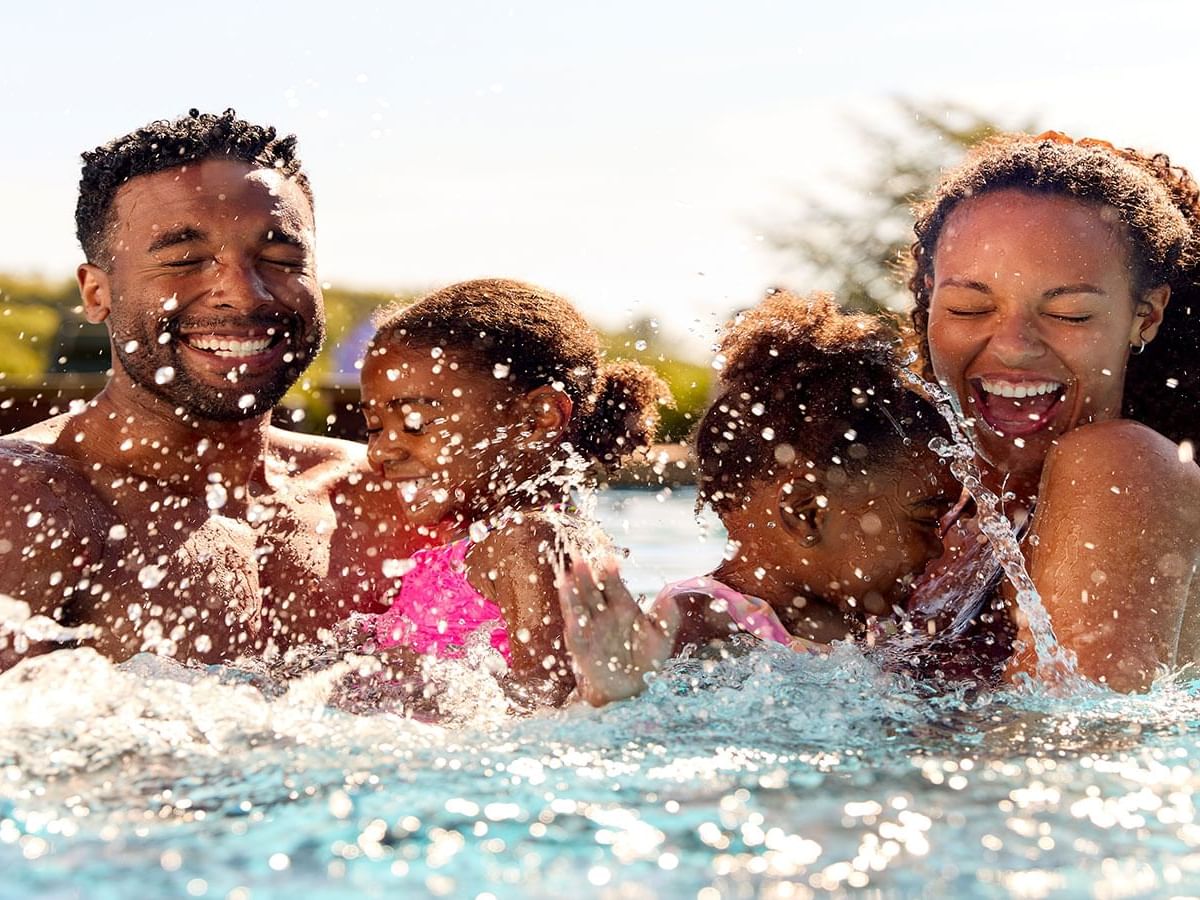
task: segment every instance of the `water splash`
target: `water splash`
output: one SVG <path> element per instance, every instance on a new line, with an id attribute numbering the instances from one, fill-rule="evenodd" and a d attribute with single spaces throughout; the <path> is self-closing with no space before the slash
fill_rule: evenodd
<path id="1" fill-rule="evenodd" d="M 951 472 L 976 502 L 979 528 L 987 539 L 1004 574 L 1016 591 L 1016 602 L 1030 629 L 1036 655 L 1036 676 L 1045 683 L 1057 685 L 1066 690 L 1081 690 L 1092 684 L 1078 673 L 1074 654 L 1059 644 L 1049 615 L 1027 570 L 1016 529 L 1003 511 L 1002 499 L 984 484 L 975 461 L 977 452 L 969 435 L 969 426 L 954 396 L 940 385 L 926 381 L 910 371 L 904 370 L 905 379 L 931 400 L 951 430 L 951 441 L 935 437 L 929 448 L 948 461 Z"/>

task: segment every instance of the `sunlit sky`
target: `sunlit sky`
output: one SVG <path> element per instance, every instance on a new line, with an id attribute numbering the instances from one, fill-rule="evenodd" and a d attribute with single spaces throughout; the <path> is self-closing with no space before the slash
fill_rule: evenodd
<path id="1" fill-rule="evenodd" d="M 889 96 L 963 102 L 991 115 L 1168 151 L 1180 162 L 1200 169 L 1199 3 L 1181 2 L 832 3 L 570 2 L 175 4 L 159 3 L 21 3 L 5 11 L 0 83 L 7 119 L 0 154 L 0 271 L 69 275 L 81 257 L 72 233 L 79 153 L 154 118 L 228 107 L 297 135 L 316 190 L 321 278 L 337 286 L 406 289 L 485 275 L 505 275 L 539 282 L 571 297 L 595 321 L 610 327 L 633 317 L 655 315 L 667 329 L 700 347 L 726 312 L 755 299 L 766 285 L 796 274 L 760 240 L 762 225 L 787 217 L 789 199 L 853 173 L 863 154 L 848 120 L 886 116 Z"/>

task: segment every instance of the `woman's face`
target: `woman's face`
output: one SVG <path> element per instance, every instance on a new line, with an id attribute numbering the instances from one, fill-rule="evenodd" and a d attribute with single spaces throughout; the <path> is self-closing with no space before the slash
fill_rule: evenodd
<path id="1" fill-rule="evenodd" d="M 1097 204 L 1012 189 L 992 192 L 964 202 L 949 215 L 934 252 L 928 332 L 931 361 L 937 379 L 958 397 L 964 416 L 974 421 L 977 444 L 986 461 L 997 471 L 1036 481 L 1046 455 L 1056 437 L 1079 425 L 1120 416 L 1126 362 L 1131 346 L 1150 336 L 1166 299 L 1166 287 L 1154 292 L 1159 315 L 1138 316 L 1126 246 L 1111 218 Z"/>

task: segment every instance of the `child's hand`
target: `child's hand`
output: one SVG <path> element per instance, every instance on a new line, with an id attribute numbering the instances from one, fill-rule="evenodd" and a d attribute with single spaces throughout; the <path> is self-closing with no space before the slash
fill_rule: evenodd
<path id="1" fill-rule="evenodd" d="M 590 565 L 582 561 L 575 562 L 557 583 L 563 612 L 565 641 L 571 657 L 579 694 L 591 705 L 598 706 L 640 694 L 645 688 L 644 675 L 659 668 L 672 653 L 680 623 L 680 613 L 674 602 L 659 605 L 644 613 L 622 582 L 615 561 L 605 563 L 598 582 Z"/>

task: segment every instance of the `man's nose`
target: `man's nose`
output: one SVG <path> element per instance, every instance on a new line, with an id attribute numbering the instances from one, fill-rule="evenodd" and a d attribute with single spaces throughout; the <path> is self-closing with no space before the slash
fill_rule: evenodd
<path id="1" fill-rule="evenodd" d="M 251 311 L 274 303 L 274 298 L 268 289 L 258 269 L 251 262 L 225 262 L 218 260 L 216 264 L 218 272 L 216 281 L 211 294 L 215 307 L 245 311 Z"/>
<path id="2" fill-rule="evenodd" d="M 1012 368 L 1020 368 L 1042 357 L 1047 350 L 1038 330 L 1037 323 L 1033 316 L 1024 309 L 1001 314 L 998 318 L 996 328 L 990 340 L 991 348 L 1001 363 Z"/>

